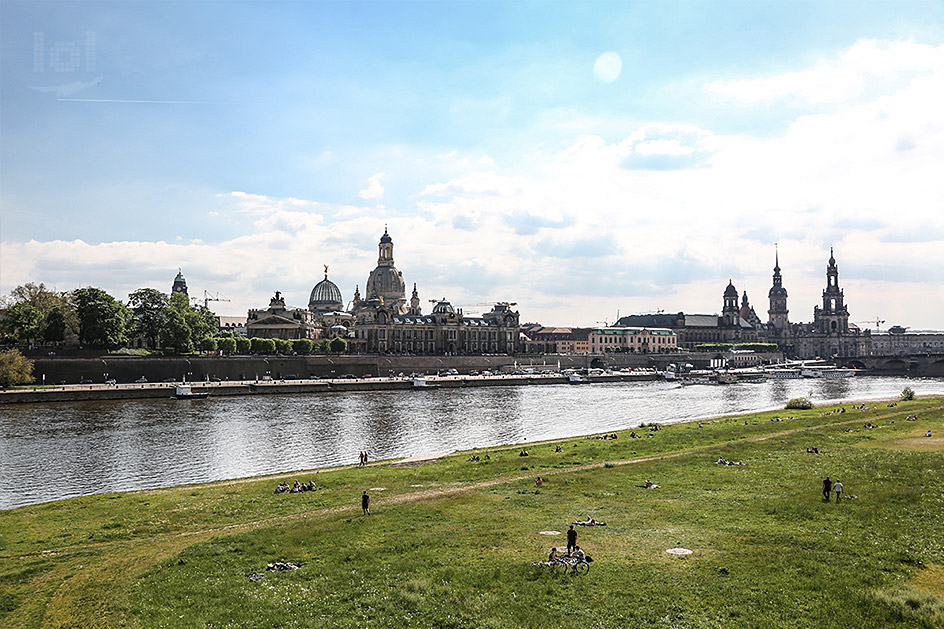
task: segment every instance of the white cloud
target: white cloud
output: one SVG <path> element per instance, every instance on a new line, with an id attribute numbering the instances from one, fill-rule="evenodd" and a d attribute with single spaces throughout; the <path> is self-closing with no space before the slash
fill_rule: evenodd
<path id="1" fill-rule="evenodd" d="M 940 73 L 944 64 L 944 47 L 919 44 L 912 42 L 895 42 L 871 40 L 862 40 L 832 59 L 825 60 L 812 67 L 768 77 L 714 81 L 705 86 L 709 93 L 745 104 L 769 103 L 789 99 L 808 104 L 837 104 L 849 102 L 862 97 L 872 97 L 881 92 L 890 93 L 919 76 Z"/>
<path id="2" fill-rule="evenodd" d="M 387 223 L 395 242 L 397 264 L 409 285 L 416 282 L 423 298 L 446 296 L 457 304 L 509 299 L 518 302 L 523 319 L 555 324 L 592 324 L 616 314 L 654 310 L 716 312 L 729 276 L 739 290 L 747 290 L 759 314 L 766 310 L 775 241 L 780 243 L 780 257 L 793 321 L 808 321 L 823 288 L 829 245 L 834 245 L 853 320 L 880 318 L 915 327 L 940 326 L 944 303 L 940 253 L 944 248 L 944 185 L 939 171 L 944 159 L 944 64 L 940 63 L 942 47 L 867 42 L 854 46 L 829 65 L 891 78 L 862 91 L 850 86 L 833 92 L 823 112 L 793 116 L 783 133 L 768 137 L 718 133 L 694 125 L 652 121 L 614 140 L 586 134 L 556 152 L 540 147 L 512 168 L 501 168 L 478 152 L 451 151 L 435 162 L 449 161 L 448 175 L 422 181 L 403 198 L 371 206 L 345 205 L 240 192 L 221 195 L 220 201 L 254 218 L 250 232 L 221 243 L 59 242 L 3 243 L 0 252 L 3 291 L 30 280 L 66 288 L 95 283 L 121 296 L 145 284 L 166 290 L 180 265 L 192 287 L 221 292 L 234 300 L 218 307 L 230 315 L 264 305 L 273 290 L 283 290 L 291 303 L 303 306 L 325 263 L 347 299 L 375 265 L 377 241 Z M 756 94 L 813 95 L 824 71 L 817 66 L 777 83 L 777 77 L 753 79 L 738 85 Z M 378 198 L 383 191 L 380 172 L 371 177 L 362 198 Z"/>
<path id="3" fill-rule="evenodd" d="M 372 199 L 382 198 L 384 193 L 384 187 L 381 185 L 380 180 L 386 174 L 383 172 L 379 172 L 369 177 L 367 181 L 367 187 L 358 192 L 358 196 L 363 199 L 367 200 Z"/>

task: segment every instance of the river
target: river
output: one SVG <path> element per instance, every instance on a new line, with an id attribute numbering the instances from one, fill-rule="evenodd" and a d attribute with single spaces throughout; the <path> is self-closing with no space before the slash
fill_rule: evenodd
<path id="1" fill-rule="evenodd" d="M 647 422 L 671 423 L 719 415 L 780 408 L 792 397 L 811 396 L 817 406 L 847 400 L 896 398 L 907 385 L 919 395 L 944 394 L 944 378 L 859 377 L 834 380 L 781 380 L 755 384 L 681 386 L 666 382 L 612 383 L 574 386 L 556 385 L 231 397 L 189 401 L 151 400 L 5 405 L 0 410 L 0 510 L 93 493 L 153 488 L 355 463 L 361 450 L 369 451 L 371 460 L 432 454 L 632 428 Z"/>

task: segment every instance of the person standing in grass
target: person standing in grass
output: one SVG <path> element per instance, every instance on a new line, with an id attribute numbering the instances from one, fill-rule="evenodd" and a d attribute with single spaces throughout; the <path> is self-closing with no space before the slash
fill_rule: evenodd
<path id="1" fill-rule="evenodd" d="M 370 497 L 367 492 L 367 490 L 364 490 L 361 500 L 362 504 L 363 515 L 367 516 L 370 515 L 369 508 Z"/>
<path id="2" fill-rule="evenodd" d="M 832 482 L 828 476 L 823 482 L 823 494 L 824 500 L 828 502 L 830 499 L 830 492 L 832 488 Z"/>
<path id="3" fill-rule="evenodd" d="M 841 499 L 841 494 L 843 487 L 842 483 L 837 479 L 833 484 L 833 488 L 835 492 L 836 496 L 836 502 L 839 503 Z"/>
<path id="4" fill-rule="evenodd" d="M 567 533 L 567 553 L 569 557 L 573 551 L 576 547 L 577 534 L 573 524 L 571 524 Z"/>

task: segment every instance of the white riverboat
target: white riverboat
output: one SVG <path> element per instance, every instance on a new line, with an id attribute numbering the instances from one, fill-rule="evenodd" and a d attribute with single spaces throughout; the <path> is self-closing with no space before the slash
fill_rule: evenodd
<path id="1" fill-rule="evenodd" d="M 767 369 L 765 373 L 769 379 L 799 379 L 804 377 L 800 368 L 777 368 L 775 367 Z"/>
<path id="2" fill-rule="evenodd" d="M 204 399 L 209 397 L 209 392 L 193 392 L 191 385 L 177 385 L 175 388 L 175 393 L 174 397 L 177 399 Z"/>
<path id="3" fill-rule="evenodd" d="M 853 377 L 857 371 L 853 369 L 828 366 L 820 366 L 818 367 L 805 367 L 801 369 L 802 376 L 806 378 L 822 378 L 829 379 Z"/>

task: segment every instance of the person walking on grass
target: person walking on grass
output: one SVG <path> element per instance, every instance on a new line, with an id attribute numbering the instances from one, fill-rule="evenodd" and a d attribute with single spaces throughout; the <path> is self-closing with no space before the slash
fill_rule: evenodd
<path id="1" fill-rule="evenodd" d="M 567 533 L 567 554 L 569 557 L 576 547 L 577 534 L 573 524 L 571 524 Z"/>
<path id="2" fill-rule="evenodd" d="M 839 503 L 841 499 L 841 495 L 843 487 L 842 483 L 837 479 L 833 484 L 833 488 L 835 492 L 836 496 L 836 502 Z"/>
<path id="3" fill-rule="evenodd" d="M 364 491 L 361 500 L 362 505 L 363 515 L 368 516 L 370 515 L 369 508 L 370 497 L 365 489 Z"/>
<path id="4" fill-rule="evenodd" d="M 828 476 L 823 482 L 823 497 L 826 502 L 829 502 L 830 498 L 830 492 L 832 488 L 832 482 Z"/>

